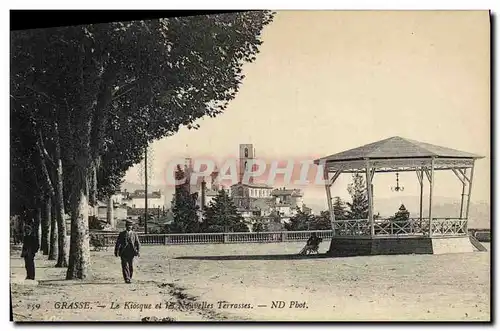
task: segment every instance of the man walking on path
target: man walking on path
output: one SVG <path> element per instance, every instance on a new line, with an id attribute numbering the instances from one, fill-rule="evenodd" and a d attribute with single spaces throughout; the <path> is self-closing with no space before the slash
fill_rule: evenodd
<path id="1" fill-rule="evenodd" d="M 126 230 L 119 233 L 115 246 L 115 256 L 120 256 L 123 276 L 125 283 L 130 283 L 133 275 L 133 260 L 135 256 L 139 257 L 140 247 L 139 237 L 138 237 L 137 233 L 132 230 L 133 224 L 132 220 L 126 220 Z"/>
<path id="2" fill-rule="evenodd" d="M 25 266 L 27 275 L 26 278 L 28 280 L 35 280 L 35 261 L 34 263 L 35 256 L 39 249 L 39 241 L 36 235 L 34 227 L 33 220 L 29 220 L 25 227 L 25 234 L 23 240 L 23 245 L 22 250 L 21 257 L 23 257 L 25 261 Z"/>

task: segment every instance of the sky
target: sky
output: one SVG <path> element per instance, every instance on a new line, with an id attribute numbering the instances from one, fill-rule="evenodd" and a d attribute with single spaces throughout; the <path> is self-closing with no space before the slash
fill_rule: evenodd
<path id="1" fill-rule="evenodd" d="M 471 200 L 490 202 L 490 27 L 488 11 L 279 11 L 271 24 L 263 30 L 263 44 L 255 62 L 244 66 L 245 78 L 238 94 L 224 113 L 215 118 L 204 118 L 197 122 L 201 127 L 197 130 L 182 128 L 176 135 L 157 141 L 151 145 L 151 184 L 164 186 L 163 174 L 168 162 L 178 157 L 208 156 L 220 160 L 237 155 L 240 143 L 253 143 L 257 157 L 277 160 L 290 159 L 300 160 L 326 156 L 393 136 L 398 136 L 478 154 L 486 157 L 476 162 Z M 461 184 L 452 172 L 438 172 L 433 190 L 436 196 L 460 199 Z M 374 179 L 375 199 L 398 197 L 390 188 L 395 185 L 395 174 L 377 174 Z M 400 184 L 405 187 L 404 195 L 419 195 L 418 182 L 415 173 L 401 173 Z M 303 186 L 304 201 L 325 199 L 324 187 Z M 351 175 L 342 175 L 331 189 L 334 196 L 348 197 L 346 188 Z M 140 165 L 129 170 L 125 178 L 128 182 L 140 183 Z"/>

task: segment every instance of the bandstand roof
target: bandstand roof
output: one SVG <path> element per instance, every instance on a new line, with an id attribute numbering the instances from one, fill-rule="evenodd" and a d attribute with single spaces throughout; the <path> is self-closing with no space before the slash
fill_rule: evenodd
<path id="1" fill-rule="evenodd" d="M 324 162 L 331 168 L 335 169 L 341 167 L 347 170 L 364 168 L 367 160 L 374 160 L 370 163 L 375 167 L 409 167 L 414 168 L 428 165 L 433 158 L 439 160 L 437 168 L 447 169 L 471 166 L 474 160 L 484 157 L 478 155 L 449 148 L 395 136 L 325 157 L 315 160 L 316 164 Z"/>

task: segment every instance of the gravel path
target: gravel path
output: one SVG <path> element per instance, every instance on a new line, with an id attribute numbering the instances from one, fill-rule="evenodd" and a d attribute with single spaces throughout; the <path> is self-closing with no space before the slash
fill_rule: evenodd
<path id="1" fill-rule="evenodd" d="M 206 321 L 215 320 L 395 320 L 490 320 L 490 252 L 482 252 L 436 255 L 413 255 L 329 258 L 318 256 L 300 258 L 294 255 L 302 247 L 300 243 L 265 244 L 190 245 L 176 246 L 144 246 L 134 274 L 134 284 L 122 283 L 119 259 L 112 256 L 112 251 L 92 253 L 92 278 L 85 281 L 64 281 L 65 270 L 51 267 L 55 263 L 37 255 L 37 285 L 24 283 L 24 267 L 17 251 L 12 251 L 11 265 L 12 301 L 15 320 L 62 320 L 66 321 L 89 320 L 109 321 L 124 320 Z M 56 302 L 88 301 L 92 309 L 56 309 Z M 328 244 L 323 243 L 319 250 L 325 252 Z M 119 308 L 111 309 L 111 303 L 120 304 Z"/>

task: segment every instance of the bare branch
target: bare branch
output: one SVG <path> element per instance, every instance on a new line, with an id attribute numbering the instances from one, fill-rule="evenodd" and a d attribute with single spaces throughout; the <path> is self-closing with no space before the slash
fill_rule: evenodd
<path id="1" fill-rule="evenodd" d="M 42 176 L 43 176 L 43 180 L 47 190 L 47 193 L 51 196 L 49 197 L 54 197 L 55 193 L 50 176 L 46 165 L 42 149 L 43 143 L 41 134 L 41 130 L 39 130 L 39 136 L 36 143 L 40 159 Z"/>
<path id="2" fill-rule="evenodd" d="M 133 86 L 126 90 L 120 93 L 118 93 L 119 89 L 117 92 L 113 93 L 113 96 L 112 101 L 114 101 L 126 95 L 132 91 L 137 87 L 135 86 Z"/>
<path id="3" fill-rule="evenodd" d="M 39 130 L 39 136 L 40 146 L 39 146 L 42 152 L 43 152 L 43 156 L 50 161 L 53 166 L 55 166 L 56 165 L 54 161 L 50 155 L 49 154 L 44 145 L 43 140 L 42 132 L 43 131 Z"/>
<path id="4" fill-rule="evenodd" d="M 25 87 L 31 90 L 37 94 L 46 98 L 50 100 L 51 98 L 50 99 L 49 95 L 44 92 L 40 91 L 33 86 L 29 85 L 25 85 Z"/>
<path id="5" fill-rule="evenodd" d="M 137 79 L 134 79 L 134 80 L 123 85 L 113 91 L 112 96 L 113 100 L 114 100 L 120 97 L 125 94 L 134 89 L 139 82 L 141 80 Z M 126 90 L 125 92 L 121 92 L 124 90 Z"/>

